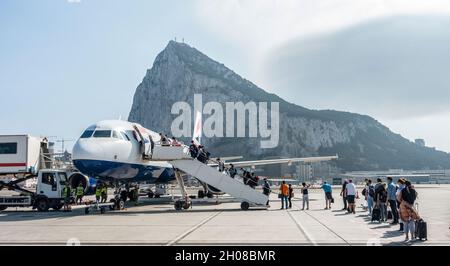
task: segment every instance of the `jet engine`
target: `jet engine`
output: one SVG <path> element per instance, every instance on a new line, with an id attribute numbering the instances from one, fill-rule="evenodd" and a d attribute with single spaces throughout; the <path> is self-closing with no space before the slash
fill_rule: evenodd
<path id="1" fill-rule="evenodd" d="M 84 194 L 87 195 L 91 195 L 95 193 L 95 186 L 92 186 L 91 182 L 89 177 L 78 172 L 75 172 L 71 174 L 68 180 L 70 186 L 72 190 L 76 189 L 81 182 L 83 189 L 84 187 Z"/>

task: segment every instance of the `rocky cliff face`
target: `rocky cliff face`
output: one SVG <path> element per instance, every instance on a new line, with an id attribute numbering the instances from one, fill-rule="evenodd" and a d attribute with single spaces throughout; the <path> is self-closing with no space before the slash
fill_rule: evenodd
<path id="1" fill-rule="evenodd" d="M 260 146 L 260 138 L 203 138 L 202 142 L 206 144 L 212 153 L 223 156 L 241 154 L 247 159 L 254 159 L 289 156 L 340 155 L 337 165 L 345 170 L 370 170 L 396 168 L 410 169 L 450 167 L 450 154 L 424 147 L 420 147 L 396 134 L 392 133 L 389 129 L 370 117 L 357 114 L 327 110 L 317 111 L 304 108 L 287 102 L 275 95 L 266 92 L 219 63 L 211 59 L 197 50 L 187 45 L 171 41 L 157 57 L 152 68 L 148 70 L 142 82 L 137 88 L 128 121 L 138 122 L 148 128 L 169 134 L 172 122 L 177 115 L 171 115 L 172 104 L 179 101 L 184 101 L 194 107 L 194 94 L 202 94 L 203 103 L 214 101 L 222 104 L 225 111 L 225 102 L 279 102 L 280 139 L 277 147 L 263 150 Z"/>

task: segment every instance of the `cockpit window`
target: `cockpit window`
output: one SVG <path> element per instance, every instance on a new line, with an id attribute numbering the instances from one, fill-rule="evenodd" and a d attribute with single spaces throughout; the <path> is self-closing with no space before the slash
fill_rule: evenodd
<path id="1" fill-rule="evenodd" d="M 94 133 L 93 137 L 98 138 L 110 138 L 111 136 L 111 130 L 96 130 Z"/>
<path id="2" fill-rule="evenodd" d="M 113 138 L 122 139 L 118 132 L 116 131 L 112 131 L 112 136 Z"/>
<path id="3" fill-rule="evenodd" d="M 81 136 L 80 138 L 90 138 L 92 135 L 94 131 L 92 130 L 86 130 Z"/>
<path id="4" fill-rule="evenodd" d="M 120 132 L 124 140 L 130 141 L 130 139 L 126 133 L 124 132 Z"/>

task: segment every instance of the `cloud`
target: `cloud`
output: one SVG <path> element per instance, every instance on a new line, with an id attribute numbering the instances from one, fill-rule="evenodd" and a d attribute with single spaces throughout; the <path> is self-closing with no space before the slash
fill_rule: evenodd
<path id="1" fill-rule="evenodd" d="M 425 138 L 426 146 L 433 147 L 450 153 L 450 142 L 448 137 L 448 133 L 450 130 L 450 111 L 436 114 L 419 117 L 389 120 L 389 119 L 379 121 L 386 125 L 395 132 L 401 132 L 403 136 L 411 140 L 418 138 Z"/>
<path id="2" fill-rule="evenodd" d="M 316 35 L 291 41 L 273 50 L 265 63 L 261 64 L 260 75 L 264 87 L 272 88 L 273 92 L 291 101 L 311 108 L 320 109 L 326 108 L 352 111 L 372 115 L 378 118 L 394 119 L 438 113 L 450 110 L 450 67 L 448 63 L 450 59 L 450 35 L 443 34 L 450 28 L 450 16 L 396 16 L 372 21 L 332 33 Z"/>
<path id="3" fill-rule="evenodd" d="M 259 57 L 268 49 L 281 44 L 291 39 L 313 33 L 332 31 L 371 19 L 398 14 L 450 14 L 450 2 L 446 0 L 431 0 L 427 1 L 419 0 L 342 0 L 338 1 L 334 0 L 280 0 L 198 0 L 194 8 L 196 17 L 200 24 L 216 34 L 221 40 L 238 44 L 247 49 L 249 53 L 257 53 Z"/>

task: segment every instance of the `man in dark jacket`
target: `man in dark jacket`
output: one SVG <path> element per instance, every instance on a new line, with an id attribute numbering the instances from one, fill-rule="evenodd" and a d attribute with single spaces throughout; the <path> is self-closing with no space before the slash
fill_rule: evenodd
<path id="1" fill-rule="evenodd" d="M 345 210 L 349 211 L 348 209 L 347 202 L 347 198 L 345 192 L 346 186 L 348 182 L 347 180 L 344 180 L 340 194 L 341 197 L 342 195 L 344 206 L 345 207 L 341 210 Z"/>
<path id="2" fill-rule="evenodd" d="M 289 204 L 289 208 L 292 208 L 292 204 L 291 199 L 292 199 L 294 195 L 292 186 L 290 183 L 288 187 L 289 189 L 289 193 L 288 198 Z"/>

